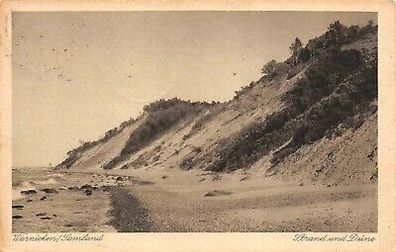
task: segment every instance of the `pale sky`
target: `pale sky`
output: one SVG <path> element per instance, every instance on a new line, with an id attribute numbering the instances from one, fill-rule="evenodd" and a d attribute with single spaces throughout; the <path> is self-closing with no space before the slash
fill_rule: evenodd
<path id="1" fill-rule="evenodd" d="M 289 54 L 289 46 L 296 36 L 304 42 L 325 32 L 329 23 L 339 20 L 346 25 L 365 25 L 370 18 L 376 22 L 376 15 L 371 13 L 286 12 L 13 12 L 12 78 L 13 94 L 13 166 L 46 166 L 50 163 L 57 164 L 65 158 L 67 151 L 77 146 L 79 140 L 95 140 L 109 129 L 119 125 L 122 121 L 138 115 L 144 105 L 161 98 L 178 97 L 184 99 L 207 101 L 224 101 L 232 98 L 234 91 L 261 77 L 260 68 L 271 59 L 284 60 Z"/>

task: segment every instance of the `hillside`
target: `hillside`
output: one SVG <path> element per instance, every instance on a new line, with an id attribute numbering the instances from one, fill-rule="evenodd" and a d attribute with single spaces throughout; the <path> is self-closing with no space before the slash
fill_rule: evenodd
<path id="1" fill-rule="evenodd" d="M 188 102 L 176 98 L 169 100 L 161 100 L 145 107 L 142 115 L 136 119 L 132 119 L 107 132 L 103 138 L 93 142 L 87 142 L 69 152 L 67 157 L 57 168 L 89 171 L 100 170 L 164 169 L 205 170 L 210 172 L 229 173 L 239 170 L 247 170 L 288 181 L 302 181 L 306 183 L 314 183 L 320 181 L 327 183 L 376 183 L 377 176 L 377 28 L 371 24 L 361 28 L 356 26 L 346 27 L 336 22 L 329 26 L 328 31 L 322 35 L 309 41 L 304 47 L 298 39 L 291 46 L 291 56 L 283 62 L 270 61 L 263 69 L 264 76 L 259 80 L 251 83 L 237 92 L 232 100 L 222 103 Z"/>

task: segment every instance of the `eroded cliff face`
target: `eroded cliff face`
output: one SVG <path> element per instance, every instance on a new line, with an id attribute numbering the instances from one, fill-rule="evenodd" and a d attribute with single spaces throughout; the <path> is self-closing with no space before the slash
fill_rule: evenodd
<path id="1" fill-rule="evenodd" d="M 118 127 L 106 133 L 105 137 L 97 141 L 87 143 L 69 152 L 68 157 L 58 168 L 81 169 L 135 169 L 160 167 L 170 169 L 201 169 L 219 172 L 228 172 L 240 169 L 259 169 L 268 176 L 275 176 L 287 180 L 302 180 L 313 181 L 324 180 L 337 183 L 348 183 L 352 181 L 361 183 L 376 182 L 377 174 L 377 27 L 368 26 L 361 28 L 334 27 L 318 38 L 310 40 L 300 53 L 282 63 L 282 67 L 276 68 L 269 74 L 236 92 L 234 99 L 224 103 L 193 103 L 175 99 L 166 101 L 162 100 L 147 106 L 139 118 L 125 122 Z"/>

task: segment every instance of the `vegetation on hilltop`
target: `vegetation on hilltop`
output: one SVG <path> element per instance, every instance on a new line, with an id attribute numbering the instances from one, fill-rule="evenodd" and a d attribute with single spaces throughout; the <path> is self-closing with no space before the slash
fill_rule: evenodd
<path id="1" fill-rule="evenodd" d="M 133 131 L 124 147 L 119 155 L 107 163 L 102 167 L 105 169 L 110 169 L 112 168 L 152 142 L 183 119 L 190 116 L 195 115 L 203 109 L 209 107 L 210 103 L 184 101 L 177 98 L 174 98 L 169 100 L 160 100 L 152 103 L 144 107 L 144 111 L 148 114 L 147 115 L 143 122 Z"/>
<path id="2" fill-rule="evenodd" d="M 283 96 L 286 107 L 280 111 L 272 114 L 262 121 L 253 123 L 243 129 L 234 136 L 223 140 L 217 157 L 205 169 L 216 171 L 228 171 L 246 167 L 252 164 L 271 151 L 280 148 L 274 155 L 271 162 L 275 165 L 283 160 L 283 158 L 305 144 L 311 143 L 325 136 L 329 136 L 341 122 L 345 128 L 351 127 L 356 128 L 361 125 L 364 114 L 370 112 L 369 103 L 377 97 L 377 57 L 370 58 L 355 49 L 341 50 L 342 45 L 348 44 L 363 38 L 371 33 L 376 33 L 376 27 L 373 27 L 371 22 L 363 28 L 352 27 L 346 28 L 337 21 L 329 27 L 328 31 L 323 35 L 310 41 L 304 49 L 297 38 L 290 48 L 292 56 L 281 64 L 287 63 L 292 67 L 290 71 L 302 64 L 308 62 L 305 77 L 298 80 L 291 90 Z M 270 61 L 264 68 L 265 78 L 273 78 L 277 63 L 274 61 Z M 244 96 L 245 92 L 238 92 L 238 97 Z"/>

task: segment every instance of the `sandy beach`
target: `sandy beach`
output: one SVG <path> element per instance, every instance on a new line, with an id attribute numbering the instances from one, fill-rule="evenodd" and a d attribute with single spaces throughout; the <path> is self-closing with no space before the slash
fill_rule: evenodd
<path id="1" fill-rule="evenodd" d="M 334 186 L 323 184 L 307 185 L 292 183 L 287 184 L 261 176 L 243 172 L 236 172 L 219 176 L 208 172 L 196 171 L 162 170 L 138 171 L 132 176 L 121 170 L 114 171 L 110 174 L 75 171 L 74 172 L 43 170 L 14 170 L 13 232 L 174 232 L 288 232 L 307 231 L 346 232 L 350 231 L 373 232 L 377 230 L 377 186 L 372 184 Z M 22 176 L 26 178 L 28 173 L 30 177 L 30 187 L 21 187 Z"/>

